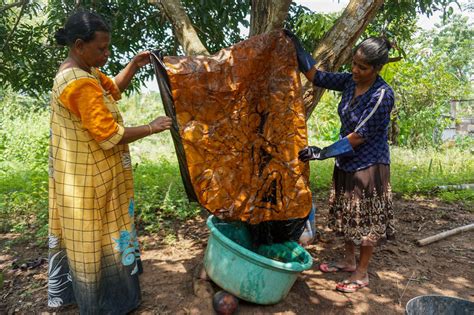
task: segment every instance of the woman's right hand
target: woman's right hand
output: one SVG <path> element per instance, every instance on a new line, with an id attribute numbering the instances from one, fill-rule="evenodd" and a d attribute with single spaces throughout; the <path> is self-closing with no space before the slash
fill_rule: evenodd
<path id="1" fill-rule="evenodd" d="M 311 54 L 306 51 L 301 43 L 299 39 L 294 33 L 287 29 L 283 29 L 284 32 L 287 37 L 293 42 L 296 52 L 298 63 L 299 70 L 304 74 L 305 74 L 313 68 L 316 64 L 316 62 L 311 55 Z"/>
<path id="2" fill-rule="evenodd" d="M 153 133 L 157 133 L 161 132 L 165 130 L 169 130 L 171 128 L 172 124 L 172 120 L 170 117 L 164 116 L 160 116 L 148 124 L 151 126 L 152 130 Z"/>

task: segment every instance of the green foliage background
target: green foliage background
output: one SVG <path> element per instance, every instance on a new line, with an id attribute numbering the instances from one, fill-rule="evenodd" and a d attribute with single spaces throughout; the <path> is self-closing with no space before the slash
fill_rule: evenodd
<path id="1" fill-rule="evenodd" d="M 0 233 L 16 232 L 27 238 L 33 238 L 40 244 L 46 244 L 48 203 L 48 190 L 47 159 L 49 127 L 49 113 L 43 101 L 27 97 L 20 97 L 15 93 L 7 91 L 0 101 L 1 114 L 0 119 Z M 199 213 L 200 209 L 197 205 L 188 202 L 181 179 L 172 141 L 169 133 L 165 132 L 141 140 L 131 144 L 132 159 L 134 172 L 138 225 L 141 230 L 150 233 L 169 228 L 173 222 L 193 217 Z M 437 192 L 433 189 L 438 185 L 474 183 L 474 160 L 468 147 L 455 147 L 448 148 L 414 149 L 392 147 L 392 183 L 394 192 L 401 196 L 427 195 L 450 202 L 462 202 L 474 207 L 474 191 L 450 192 Z M 135 125 L 147 122 L 153 117 L 164 114 L 159 95 L 155 93 L 128 96 L 119 102 L 127 125 Z M 320 196 L 327 196 L 331 183 L 333 159 L 311 163 L 311 182 L 313 191 Z M 333 130 L 332 125 L 321 116 L 317 116 L 321 123 L 309 124 L 310 142 L 320 146 L 329 144 L 328 140 L 335 136 L 330 133 L 323 137 L 325 130 Z M 327 106 L 327 115 L 334 115 L 334 108 L 329 108 L 338 96 L 327 94 L 326 99 L 319 106 Z"/>
<path id="2" fill-rule="evenodd" d="M 447 17 L 444 23 L 431 31 L 420 32 L 406 43 L 406 48 L 403 53 L 404 57 L 399 61 L 387 64 L 382 70 L 381 75 L 394 89 L 396 96 L 395 107 L 392 118 L 392 124 L 397 129 L 394 144 L 411 147 L 427 147 L 440 145 L 441 130 L 455 122 L 450 117 L 450 100 L 465 99 L 473 99 L 473 101 L 463 106 L 459 113 L 468 117 L 473 114 L 474 94 L 472 82 L 474 66 L 472 56 L 472 52 L 474 48 L 474 25 L 465 17 L 458 15 Z M 338 93 L 326 92 L 314 111 L 313 115 L 308 123 L 313 126 L 317 137 L 326 140 L 336 140 L 340 126 L 336 111 L 340 97 Z M 462 137 L 456 140 L 467 146 L 472 145 L 472 137 Z M 366 36 L 371 35 L 371 30 L 368 30 Z"/>
<path id="3" fill-rule="evenodd" d="M 446 8 L 450 0 L 419 0 L 414 1 L 387 1 L 381 13 L 369 27 L 364 36 L 384 34 L 397 38 L 402 47 L 394 56 L 402 56 L 403 60 L 386 66 L 381 74 L 393 87 L 397 97 L 393 120 L 397 135 L 394 142 L 400 147 L 392 147 L 392 182 L 394 193 L 404 196 L 425 195 L 451 202 L 462 202 L 474 207 L 474 193 L 470 191 L 437 192 L 433 189 L 438 185 L 474 183 L 473 139 L 461 137 L 449 145 L 439 143 L 439 131 L 452 122 L 445 118 L 452 98 L 472 98 L 473 66 L 472 62 L 473 26 L 467 19 L 447 13 L 445 22 L 433 31 L 416 33 L 415 22 L 417 12 L 432 13 L 433 4 Z M 23 11 L 25 18 L 18 24 L 13 37 L 9 37 L 22 8 L 0 13 L 0 82 L 0 233 L 15 232 L 36 238 L 38 242 L 46 245 L 48 201 L 47 163 L 48 155 L 49 119 L 47 94 L 59 62 L 65 56 L 65 50 L 55 46 L 51 35 L 74 7 L 75 1 L 50 0 L 47 7 L 45 1 L 30 1 Z M 138 224 L 141 229 L 151 233 L 167 228 L 170 222 L 194 217 L 200 210 L 198 206 L 188 202 L 182 184 L 171 138 L 167 132 L 131 144 L 135 182 Z M 140 49 L 157 47 L 170 54 L 182 53 L 170 30 L 170 25 L 157 9 L 144 0 L 136 1 L 80 1 L 84 6 L 92 8 L 107 17 L 114 27 L 112 51 L 113 55 L 106 71 L 112 74 L 120 70 L 124 62 Z M 208 49 L 212 52 L 241 40 L 240 28 L 248 25 L 249 1 L 184 0 L 185 5 Z M 340 125 L 336 110 L 340 94 L 327 91 L 308 122 L 310 143 L 323 146 L 337 139 Z M 312 49 L 337 18 L 338 14 L 325 15 L 311 12 L 303 7 L 292 4 L 287 26 L 294 28 L 308 50 Z M 146 123 L 163 112 L 159 96 L 155 93 L 133 93 L 119 103 L 128 126 Z M 311 163 L 311 182 L 316 193 L 325 196 L 330 188 L 333 160 Z M 152 74 L 150 69 L 139 74 L 135 87 Z M 0 0 L 0 8 L 7 3 Z M 133 12 L 135 19 L 126 13 Z"/>
<path id="4" fill-rule="evenodd" d="M 54 33 L 78 7 L 94 11 L 102 15 L 112 27 L 112 36 L 111 57 L 104 71 L 110 75 L 116 74 L 128 60 L 141 50 L 159 49 L 166 55 L 175 55 L 184 53 L 173 34 L 171 26 L 162 12 L 154 5 L 145 0 L 130 1 L 126 0 L 102 1 L 88 0 L 47 0 L 23 1 L 21 6 L 1 10 L 14 1 L 0 0 L 0 82 L 14 90 L 31 95 L 38 96 L 48 92 L 56 69 L 67 53 L 65 48 L 57 46 L 54 40 Z M 250 0 L 180 0 L 198 33 L 199 38 L 212 54 L 221 49 L 244 39 L 240 29 L 249 27 Z M 435 11 L 444 11 L 447 17 L 452 10 L 450 6 L 457 0 L 387 0 L 368 30 L 375 34 L 386 33 L 398 38 L 402 42 L 413 34 L 417 13 L 430 15 Z M 294 29 L 303 39 L 305 46 L 312 51 L 317 42 L 332 25 L 338 14 L 327 15 L 314 13 L 303 6 L 291 3 L 287 26 Z M 134 86 L 136 91 L 140 84 L 154 75 L 151 70 L 139 74 Z"/>
<path id="5" fill-rule="evenodd" d="M 78 8 L 76 0 L 51 0 L 47 1 L 26 1 L 25 5 L 1 12 L 0 18 L 0 81 L 15 91 L 20 91 L 27 94 L 37 96 L 47 93 L 51 86 L 57 68 L 67 54 L 67 49 L 56 44 L 54 38 L 55 31 L 64 24 L 68 16 Z M 111 56 L 104 70 L 108 75 L 114 75 L 123 68 L 123 64 L 128 61 L 139 51 L 159 49 L 165 55 L 184 54 L 171 29 L 171 25 L 161 11 L 146 0 L 130 1 L 104 1 L 84 0 L 79 3 L 81 8 L 94 11 L 102 15 L 112 28 L 112 37 Z M 182 0 L 183 5 L 191 18 L 200 38 L 211 53 L 242 40 L 241 27 L 248 27 L 249 1 L 225 0 Z M 140 84 L 154 75 L 149 68 L 138 75 L 133 87 L 136 91 Z M 0 9 L 10 2 L 5 0 L 0 0 Z M 21 17 L 17 25 L 17 17 Z"/>

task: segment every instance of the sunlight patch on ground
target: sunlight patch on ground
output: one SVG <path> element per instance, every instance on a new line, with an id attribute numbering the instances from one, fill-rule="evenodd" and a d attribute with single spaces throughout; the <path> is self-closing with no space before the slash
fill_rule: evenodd
<path id="1" fill-rule="evenodd" d="M 180 262 L 182 259 L 177 258 L 175 259 L 170 259 L 172 258 L 164 260 L 154 259 L 152 265 L 157 266 L 155 267 L 159 268 L 160 272 L 168 272 L 186 274 L 187 270 L 184 265 Z M 152 250 L 154 251 L 148 251 L 147 254 L 151 257 L 158 257 L 162 256 L 162 253 L 158 251 Z M 147 260 L 148 258 L 143 256 L 143 260 Z"/>
<path id="2" fill-rule="evenodd" d="M 360 289 L 357 293 L 337 293 L 343 296 L 349 301 L 345 306 L 353 305 L 350 307 L 355 307 L 352 313 L 361 314 L 368 314 L 370 311 L 371 300 L 375 300 L 379 301 L 380 299 L 377 294 L 373 293 L 374 290 L 369 287 Z"/>
<path id="3" fill-rule="evenodd" d="M 11 266 L 11 262 L 13 261 L 14 257 L 8 254 L 3 254 L 5 255 L 0 255 L 0 270 L 5 270 L 6 268 Z"/>
<path id="4" fill-rule="evenodd" d="M 328 290 L 321 290 L 317 291 L 317 295 L 321 297 L 321 299 L 324 299 L 332 302 L 333 303 L 335 308 L 338 308 L 346 306 L 348 302 L 348 299 L 341 293 L 339 293 L 333 289 L 332 285 L 331 287 L 332 289 Z M 335 282 L 334 285 L 335 287 Z"/>
<path id="5" fill-rule="evenodd" d="M 399 273 L 392 271 L 377 271 L 377 274 L 381 279 L 386 281 L 386 280 L 394 282 L 401 282 L 406 281 L 406 277 Z"/>
<path id="6" fill-rule="evenodd" d="M 309 298 L 309 302 L 313 304 L 316 304 L 317 305 L 321 303 L 321 300 L 315 296 L 310 296 Z"/>
<path id="7" fill-rule="evenodd" d="M 448 278 L 448 282 L 449 280 L 453 285 L 455 288 L 463 290 L 462 289 L 470 288 L 469 289 L 471 292 L 473 288 L 472 275 L 471 276 L 471 280 L 467 279 L 468 278 L 460 277 Z"/>
<path id="8" fill-rule="evenodd" d="M 469 280 L 465 278 L 461 277 L 456 277 L 454 278 L 450 278 L 447 280 L 454 282 L 452 283 L 456 283 L 460 285 L 468 286 L 472 286 L 472 282 Z"/>
<path id="9" fill-rule="evenodd" d="M 439 287 L 435 285 L 433 285 L 432 288 L 433 288 L 431 292 L 425 293 L 428 294 L 433 294 L 451 296 L 457 296 L 457 292 L 453 290 L 449 290 L 442 288 L 444 287 Z"/>
<path id="10" fill-rule="evenodd" d="M 4 241 L 13 240 L 17 239 L 21 237 L 21 234 L 19 233 L 6 233 L 4 234 L 0 234 L 0 241 Z"/>
<path id="11" fill-rule="evenodd" d="M 418 294 L 414 296 L 422 295 L 433 294 L 433 291 L 429 290 L 425 288 L 419 288 L 418 290 Z"/>
<path id="12" fill-rule="evenodd" d="M 430 201 L 432 202 L 420 202 L 420 206 L 428 207 L 429 208 L 434 209 L 438 207 L 439 206 L 436 202 Z"/>
<path id="13" fill-rule="evenodd" d="M 373 294 L 371 296 L 379 302 L 377 303 L 385 303 L 389 305 L 393 305 L 393 301 L 394 302 L 392 298 L 381 295 Z"/>

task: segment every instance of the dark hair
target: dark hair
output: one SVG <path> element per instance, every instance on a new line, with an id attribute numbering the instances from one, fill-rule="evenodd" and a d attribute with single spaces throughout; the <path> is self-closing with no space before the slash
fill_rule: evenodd
<path id="1" fill-rule="evenodd" d="M 105 22 L 101 16 L 95 13 L 84 10 L 82 10 L 71 15 L 67 20 L 64 28 L 60 28 L 56 31 L 55 36 L 56 42 L 60 45 L 65 46 L 69 46 L 74 43 L 77 39 L 81 39 L 85 42 L 88 42 L 94 39 L 95 32 L 100 31 L 110 33 L 110 26 Z"/>
<path id="2" fill-rule="evenodd" d="M 392 46 L 388 39 L 384 37 L 369 37 L 360 43 L 354 50 L 354 54 L 360 51 L 363 56 L 365 61 L 376 68 L 380 68 L 388 62 L 388 53 Z"/>

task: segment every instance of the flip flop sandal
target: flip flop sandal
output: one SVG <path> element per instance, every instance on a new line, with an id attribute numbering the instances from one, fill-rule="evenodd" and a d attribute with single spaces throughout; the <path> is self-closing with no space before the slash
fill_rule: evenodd
<path id="1" fill-rule="evenodd" d="M 356 268 L 344 267 L 338 267 L 335 262 L 330 262 L 328 263 L 323 263 L 319 265 L 319 270 L 323 272 L 324 273 L 346 272 L 353 272 L 357 269 Z"/>
<path id="2" fill-rule="evenodd" d="M 336 290 L 341 292 L 348 293 L 353 293 L 357 291 L 362 288 L 369 286 L 369 282 L 361 281 L 363 280 L 359 280 L 353 281 L 345 280 L 342 282 L 337 284 L 336 286 Z"/>

